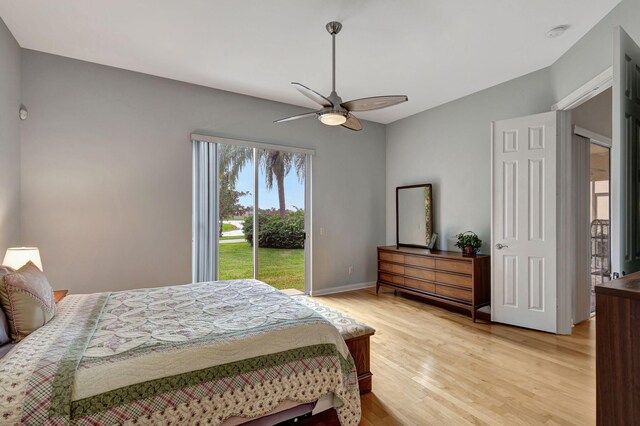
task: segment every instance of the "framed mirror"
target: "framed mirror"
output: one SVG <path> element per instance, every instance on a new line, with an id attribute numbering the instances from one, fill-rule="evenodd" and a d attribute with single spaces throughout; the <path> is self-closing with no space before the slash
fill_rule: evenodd
<path id="1" fill-rule="evenodd" d="M 434 237 L 432 194 L 432 184 L 421 184 L 419 185 L 402 186 L 396 188 L 396 245 L 421 248 L 433 248 L 432 237 Z M 433 238 L 433 243 L 435 243 L 435 238 Z"/>

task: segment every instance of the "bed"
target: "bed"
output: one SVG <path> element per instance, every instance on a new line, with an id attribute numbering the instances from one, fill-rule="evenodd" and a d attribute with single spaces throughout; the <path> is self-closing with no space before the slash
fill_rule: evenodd
<path id="1" fill-rule="evenodd" d="M 0 424 L 98 425 L 103 424 L 212 424 L 232 425 L 281 413 L 296 413 L 323 405 L 334 408 L 342 425 L 357 425 L 360 419 L 359 376 L 348 346 L 335 326 L 309 300 L 290 297 L 257 280 L 234 280 L 108 293 L 68 296 L 59 303 L 54 319 L 29 335 L 0 359 Z"/>

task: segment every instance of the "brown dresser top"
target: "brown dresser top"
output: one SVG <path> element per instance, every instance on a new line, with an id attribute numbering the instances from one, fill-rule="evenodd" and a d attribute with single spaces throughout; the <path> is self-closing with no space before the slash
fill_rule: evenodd
<path id="1" fill-rule="evenodd" d="M 455 252 L 435 250 L 424 249 L 420 248 L 406 247 L 398 247 L 393 245 L 391 246 L 379 246 L 377 250 L 381 250 L 406 254 L 410 254 L 417 255 L 427 256 L 431 255 L 446 258 L 461 260 L 469 260 L 473 259 L 486 258 L 490 256 L 485 255 L 477 255 L 472 257 L 468 256 L 463 256 L 461 252 Z"/>
<path id="2" fill-rule="evenodd" d="M 601 284 L 595 285 L 595 292 L 598 294 L 608 295 L 626 298 L 640 299 L 640 272 L 636 272 L 615 280 Z"/>

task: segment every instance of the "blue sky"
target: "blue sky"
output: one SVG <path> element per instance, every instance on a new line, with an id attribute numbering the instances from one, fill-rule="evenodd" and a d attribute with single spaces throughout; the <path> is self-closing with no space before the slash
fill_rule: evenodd
<path id="1" fill-rule="evenodd" d="M 304 209 L 304 182 L 300 183 L 294 170 L 292 170 L 285 178 L 285 200 L 287 209 L 293 210 L 293 206 Z M 239 175 L 236 187 L 236 191 L 247 191 L 251 194 L 240 198 L 240 202 L 243 206 L 253 206 L 253 165 L 249 163 L 242 170 Z M 263 169 L 260 167 L 259 190 L 259 208 L 264 209 L 275 208 L 279 208 L 278 193 L 275 181 L 274 186 L 270 192 L 266 188 Z"/>

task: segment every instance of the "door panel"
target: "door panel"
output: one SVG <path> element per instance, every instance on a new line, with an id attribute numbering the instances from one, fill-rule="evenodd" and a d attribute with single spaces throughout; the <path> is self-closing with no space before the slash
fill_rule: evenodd
<path id="1" fill-rule="evenodd" d="M 257 176 L 259 219 L 257 232 L 259 236 L 257 244 L 258 256 L 256 278 L 278 289 L 294 289 L 305 292 L 305 288 L 306 200 L 306 155 L 297 153 L 277 150 L 257 150 L 258 171 Z M 405 270 L 403 266 L 390 263 L 380 263 L 380 269 L 394 273 L 401 273 Z"/>
<path id="2" fill-rule="evenodd" d="M 499 322 L 552 332 L 557 332 L 556 247 L 556 201 L 557 113 L 553 112 L 493 122 L 492 223 L 492 320 Z"/>
<path id="3" fill-rule="evenodd" d="M 254 277 L 254 257 L 250 242 L 246 241 L 245 228 L 246 222 L 243 217 L 254 209 L 253 195 L 254 189 L 253 178 L 253 149 L 234 145 L 218 143 L 218 174 L 216 182 L 218 197 L 218 249 L 217 253 L 218 273 L 217 280 L 245 279 Z"/>
<path id="4" fill-rule="evenodd" d="M 613 140 L 611 152 L 611 209 L 612 261 L 613 271 L 627 274 L 640 271 L 640 227 L 638 222 L 640 213 L 640 148 L 640 47 L 622 28 L 618 27 L 614 37 L 614 45 L 613 132 Z"/>
<path id="5" fill-rule="evenodd" d="M 544 241 L 544 160 L 540 159 L 530 160 L 529 161 L 529 198 L 529 240 Z"/>
<path id="6" fill-rule="evenodd" d="M 518 181 L 518 162 L 512 161 L 504 161 L 502 165 L 504 170 L 503 187 L 504 201 L 501 206 L 503 210 L 503 240 L 517 240 L 518 218 L 517 191 Z M 516 151 L 509 151 L 505 150 L 505 152 L 518 152 Z"/>
<path id="7" fill-rule="evenodd" d="M 518 298 L 518 256 L 506 254 L 502 256 L 503 270 L 502 284 L 503 290 L 503 296 L 502 301 L 503 305 L 517 308 L 518 304 L 517 302 Z"/>
<path id="8" fill-rule="evenodd" d="M 529 302 L 528 309 L 533 310 L 544 311 L 544 289 L 545 285 L 544 268 L 544 258 L 534 257 L 529 257 L 529 262 L 528 269 L 529 273 L 528 284 L 529 295 L 528 302 Z"/>

